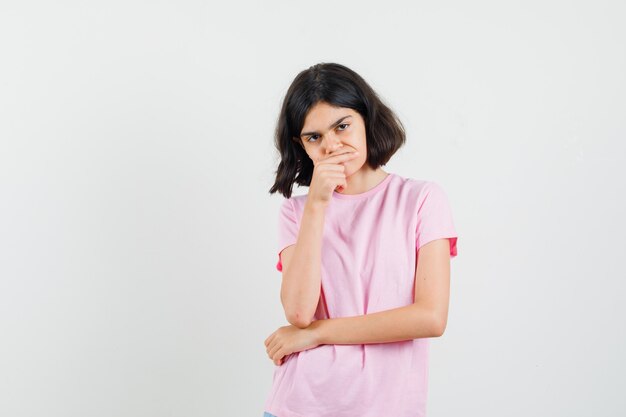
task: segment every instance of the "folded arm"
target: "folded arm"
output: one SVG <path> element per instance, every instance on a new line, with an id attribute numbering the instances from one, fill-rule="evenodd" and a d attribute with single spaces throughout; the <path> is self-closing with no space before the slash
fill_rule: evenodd
<path id="1" fill-rule="evenodd" d="M 444 238 L 431 241 L 419 249 L 415 277 L 415 286 L 414 303 L 406 306 L 359 316 L 326 319 L 313 321 L 308 328 L 314 331 L 315 336 L 320 344 L 359 344 L 392 342 L 427 337 L 438 337 L 443 335 L 447 322 L 449 299 L 450 275 L 450 248 L 448 239 Z"/>

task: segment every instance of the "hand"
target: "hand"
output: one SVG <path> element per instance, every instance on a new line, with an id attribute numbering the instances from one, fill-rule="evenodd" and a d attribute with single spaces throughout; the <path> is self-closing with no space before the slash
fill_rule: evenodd
<path id="1" fill-rule="evenodd" d="M 359 156 L 356 151 L 340 150 L 329 156 L 322 158 L 313 161 L 314 167 L 307 200 L 313 203 L 319 202 L 325 205 L 330 201 L 333 190 L 341 190 L 347 186 L 345 171 L 346 169 L 345 164 Z"/>
<path id="2" fill-rule="evenodd" d="M 270 359 L 274 361 L 275 365 L 282 365 L 285 356 L 297 352 L 314 348 L 320 345 L 319 336 L 317 329 L 319 324 L 317 319 L 310 324 L 307 328 L 303 329 L 293 325 L 283 326 L 279 328 L 268 337 L 265 341 L 266 350 Z"/>

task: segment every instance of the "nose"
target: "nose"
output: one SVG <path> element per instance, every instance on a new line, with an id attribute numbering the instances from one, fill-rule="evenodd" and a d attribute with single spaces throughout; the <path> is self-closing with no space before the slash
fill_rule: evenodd
<path id="1" fill-rule="evenodd" d="M 327 149 L 326 148 L 327 153 L 331 153 L 336 151 L 343 147 L 343 144 L 340 142 L 336 136 L 329 136 L 329 139 Z"/>

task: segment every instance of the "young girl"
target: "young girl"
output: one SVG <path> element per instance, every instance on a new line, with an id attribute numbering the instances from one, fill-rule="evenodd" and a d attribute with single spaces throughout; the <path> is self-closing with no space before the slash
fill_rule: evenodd
<path id="1" fill-rule="evenodd" d="M 279 213 L 279 241 L 277 270 L 282 272 L 281 300 L 289 326 L 280 327 L 265 340 L 266 352 L 275 365 L 273 384 L 265 405 L 265 417 L 420 417 L 426 414 L 429 338 L 441 336 L 446 328 L 449 295 L 450 259 L 457 254 L 457 237 L 447 196 L 437 182 L 407 178 L 381 169 L 406 141 L 403 125 L 365 81 L 353 71 L 339 64 L 322 63 L 311 67 L 296 76 L 284 99 L 276 130 L 276 143 L 281 159 L 270 193 L 279 192 L 284 196 Z M 308 186 L 308 195 L 291 196 L 293 183 Z"/>

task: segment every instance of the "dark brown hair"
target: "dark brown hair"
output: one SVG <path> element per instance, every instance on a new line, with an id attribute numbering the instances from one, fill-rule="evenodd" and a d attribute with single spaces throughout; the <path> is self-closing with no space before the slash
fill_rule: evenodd
<path id="1" fill-rule="evenodd" d="M 275 131 L 275 146 L 280 155 L 280 162 L 277 169 L 275 182 L 268 193 L 280 192 L 285 198 L 291 198 L 293 183 L 309 187 L 312 177 L 314 165 L 302 145 L 300 135 L 305 119 L 310 109 L 319 102 L 325 102 L 333 106 L 351 108 L 363 117 L 366 131 L 367 157 L 366 163 L 373 169 L 384 166 L 395 152 L 405 143 L 406 139 L 404 127 L 392 110 L 384 104 L 377 94 L 362 77 L 352 70 L 342 65 L 334 63 L 319 63 L 308 68 L 297 75 L 290 86 L 283 101 Z"/>

